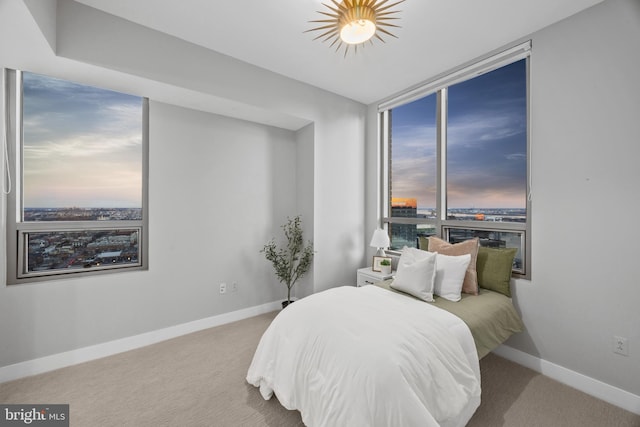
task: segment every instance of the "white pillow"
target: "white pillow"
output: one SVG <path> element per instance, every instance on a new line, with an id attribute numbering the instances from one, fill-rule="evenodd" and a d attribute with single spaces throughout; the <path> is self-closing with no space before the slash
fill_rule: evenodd
<path id="1" fill-rule="evenodd" d="M 433 292 L 436 275 L 436 259 L 437 253 L 424 251 L 413 248 L 409 248 L 405 247 L 398 262 L 396 274 L 390 285 L 391 288 L 407 293 L 425 301 L 433 302 Z"/>
<path id="2" fill-rule="evenodd" d="M 441 297 L 454 302 L 460 301 L 462 288 L 467 268 L 471 260 L 471 255 L 467 254 L 459 256 L 450 256 L 441 254 L 437 254 L 437 267 L 434 290 L 435 294 Z"/>

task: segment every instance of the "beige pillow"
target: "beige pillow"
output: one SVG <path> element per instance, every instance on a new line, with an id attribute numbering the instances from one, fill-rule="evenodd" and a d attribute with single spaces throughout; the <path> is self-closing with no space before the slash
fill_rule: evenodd
<path id="1" fill-rule="evenodd" d="M 428 247 L 429 251 L 451 256 L 459 256 L 469 254 L 471 259 L 467 268 L 462 287 L 462 292 L 467 294 L 478 295 L 478 284 L 476 267 L 476 263 L 479 245 L 479 239 L 475 238 L 458 243 L 452 244 L 432 235 L 429 239 Z"/>

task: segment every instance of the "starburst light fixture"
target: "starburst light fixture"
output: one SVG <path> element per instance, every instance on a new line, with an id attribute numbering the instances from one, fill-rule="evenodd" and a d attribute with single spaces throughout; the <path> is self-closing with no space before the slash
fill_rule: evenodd
<path id="1" fill-rule="evenodd" d="M 385 42 L 380 33 L 397 38 L 397 37 L 385 28 L 400 27 L 387 21 L 400 19 L 395 16 L 400 10 L 388 10 L 406 0 L 400 0 L 388 5 L 389 0 L 344 0 L 340 3 L 336 0 L 331 0 L 334 6 L 323 3 L 331 12 L 317 11 L 331 19 L 314 20 L 309 22 L 323 24 L 304 32 L 324 31 L 313 40 L 331 41 L 330 48 L 337 44 L 336 51 L 345 46 L 345 57 L 352 45 L 356 53 L 358 46 L 363 46 L 366 41 L 373 43 L 372 39 L 374 36 L 381 41 Z"/>

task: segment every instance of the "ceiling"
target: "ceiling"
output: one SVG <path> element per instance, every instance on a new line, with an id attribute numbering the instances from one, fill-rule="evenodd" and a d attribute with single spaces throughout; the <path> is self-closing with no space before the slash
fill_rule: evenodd
<path id="1" fill-rule="evenodd" d="M 378 41 L 346 56 L 318 40 L 313 41 L 314 33 L 303 33 L 315 25 L 307 21 L 323 18 L 316 11 L 326 9 L 319 0 L 179 0 L 76 0 L 81 3 L 249 63 L 366 104 L 373 103 L 478 57 L 515 42 L 540 29 L 596 4 L 603 0 L 407 0 L 394 8 L 400 10 L 400 28 L 393 31 L 399 38 L 385 37 L 386 44 Z"/>

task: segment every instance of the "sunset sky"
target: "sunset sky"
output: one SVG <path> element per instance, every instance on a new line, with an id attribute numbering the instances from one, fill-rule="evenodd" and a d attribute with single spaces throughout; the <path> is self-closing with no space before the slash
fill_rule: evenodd
<path id="1" fill-rule="evenodd" d="M 141 207 L 142 181 L 141 161 L 142 157 L 142 98 L 29 73 L 23 73 L 24 95 L 23 107 L 24 127 L 24 206 L 35 208 L 58 207 Z M 448 105 L 447 196 L 450 208 L 525 208 L 526 201 L 526 62 L 522 60 L 497 70 L 450 87 Z M 435 207 L 436 175 L 436 94 L 392 109 L 392 198 L 417 198 L 418 207 Z"/>
<path id="2" fill-rule="evenodd" d="M 448 93 L 447 197 L 450 208 L 526 208 L 526 61 L 522 60 L 473 79 L 451 86 Z M 435 207 L 436 195 L 436 94 L 393 109 L 392 118 L 392 197 L 417 198 L 419 207 Z"/>
<path id="3" fill-rule="evenodd" d="M 28 208 L 81 207 L 112 207 L 141 208 L 142 188 L 142 98 L 107 90 L 91 87 L 30 73 L 23 73 L 24 189 L 24 206 Z"/>

